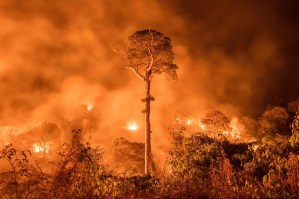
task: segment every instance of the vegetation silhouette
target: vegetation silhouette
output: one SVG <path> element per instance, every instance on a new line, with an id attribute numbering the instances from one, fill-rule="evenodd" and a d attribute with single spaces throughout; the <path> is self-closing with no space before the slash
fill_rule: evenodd
<path id="1" fill-rule="evenodd" d="M 178 67 L 177 65 L 173 63 L 174 59 L 174 53 L 172 50 L 172 45 L 171 41 L 169 37 L 164 36 L 164 34 L 155 30 L 148 29 L 135 32 L 135 33 L 128 37 L 128 42 L 126 46 L 116 48 L 116 52 L 120 54 L 123 59 L 127 62 L 126 67 L 134 72 L 141 80 L 145 82 L 145 96 L 142 100 L 145 104 L 145 109 L 143 112 L 145 115 L 145 174 L 149 174 L 153 168 L 152 169 L 151 136 L 151 126 L 150 122 L 151 102 L 154 98 L 151 94 L 151 82 L 154 76 L 154 75 L 164 73 L 169 80 L 173 79 L 177 79 L 177 75 L 176 71 Z"/>

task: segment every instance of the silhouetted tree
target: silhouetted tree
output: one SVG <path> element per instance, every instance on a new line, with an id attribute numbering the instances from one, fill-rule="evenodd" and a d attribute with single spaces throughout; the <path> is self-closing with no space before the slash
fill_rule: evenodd
<path id="1" fill-rule="evenodd" d="M 259 119 L 259 132 L 260 136 L 264 137 L 266 136 L 270 137 L 275 135 L 278 134 L 287 134 L 288 132 L 288 126 L 286 125 L 288 120 L 289 116 L 285 108 L 276 106 L 277 107 L 271 107 L 267 109 Z"/>
<path id="2" fill-rule="evenodd" d="M 297 112 L 292 123 L 290 127 L 291 127 L 292 133 L 291 137 L 290 138 L 291 147 L 292 146 L 298 146 L 299 144 L 299 115 Z"/>
<path id="3" fill-rule="evenodd" d="M 241 128 L 239 129 L 242 135 L 242 137 L 245 137 L 249 139 L 254 137 L 257 136 L 258 126 L 258 121 L 250 117 L 246 116 L 245 116 L 240 119 Z"/>
<path id="4" fill-rule="evenodd" d="M 218 111 L 214 111 L 207 113 L 202 119 L 201 121 L 205 126 L 206 131 L 210 134 L 210 136 L 214 135 L 215 136 L 221 135 L 225 132 L 227 131 L 227 132 L 231 131 L 230 122 L 229 120 L 222 112 Z"/>
<path id="5" fill-rule="evenodd" d="M 141 100 L 145 103 L 145 110 L 143 111 L 145 114 L 145 174 L 149 173 L 151 162 L 151 144 L 150 111 L 150 101 L 155 99 L 150 95 L 151 83 L 152 79 L 156 73 L 157 74 L 165 73 L 168 79 L 177 79 L 176 69 L 178 68 L 176 64 L 173 63 L 174 58 L 174 54 L 172 50 L 172 46 L 170 38 L 165 36 L 161 33 L 155 30 L 148 29 L 135 32 L 135 33 L 128 37 L 128 44 L 124 47 L 118 48 L 117 51 L 127 62 L 127 68 L 132 70 L 141 80 L 145 82 L 145 98 Z"/>
<path id="6" fill-rule="evenodd" d="M 112 162 L 111 162 L 115 168 L 119 171 L 133 172 L 136 174 L 142 174 L 144 171 L 144 148 L 145 148 L 143 143 L 133 142 L 131 142 L 122 137 L 121 137 L 114 140 L 111 148 L 112 150 Z"/>
<path id="7" fill-rule="evenodd" d="M 288 104 L 288 111 L 295 113 L 298 112 L 299 108 L 299 99 L 296 100 L 289 103 Z"/>

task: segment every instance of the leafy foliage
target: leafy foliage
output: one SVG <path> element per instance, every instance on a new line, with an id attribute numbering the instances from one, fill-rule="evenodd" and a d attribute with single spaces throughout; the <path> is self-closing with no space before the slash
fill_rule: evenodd
<path id="1" fill-rule="evenodd" d="M 149 65 L 153 65 L 151 67 L 152 74 L 159 73 L 157 74 L 164 73 L 171 79 L 176 79 L 177 77 L 175 70 L 178 68 L 173 62 L 174 58 L 174 54 L 172 50 L 172 47 L 170 38 L 163 35 L 164 34 L 157 31 L 149 29 L 150 30 L 142 30 L 136 32 L 128 38 L 129 42 L 128 47 L 126 51 L 126 58 L 128 61 L 128 65 L 139 71 L 141 67 L 146 67 L 147 70 Z"/>
<path id="2" fill-rule="evenodd" d="M 155 30 L 147 29 L 149 30 L 144 30 L 138 31 L 128 37 L 128 44 L 124 47 L 120 47 L 115 50 L 122 56 L 122 57 L 127 63 L 127 68 L 131 69 L 139 78 L 145 82 L 145 98 L 141 101 L 145 103 L 145 109 L 141 112 L 145 114 L 145 174 L 149 174 L 155 168 L 152 168 L 153 163 L 152 159 L 151 144 L 151 131 L 150 116 L 151 108 L 150 104 L 154 99 L 151 95 L 151 82 L 154 74 L 159 74 L 164 73 L 169 80 L 173 79 L 177 79 L 177 72 L 176 74 L 177 65 L 173 63 L 174 58 L 174 54 L 172 50 L 172 46 L 171 41 L 169 37 L 164 36 L 164 34 Z"/>
<path id="3" fill-rule="evenodd" d="M 11 144 L 7 144 L 4 149 L 3 148 L 0 155 L 0 159 L 4 159 L 9 163 L 10 169 L 7 173 L 3 175 L 4 179 L 0 181 L 6 192 L 14 197 L 20 197 L 20 191 L 21 193 L 20 187 L 23 183 L 27 181 L 29 176 L 30 176 L 29 170 L 30 168 L 28 162 L 28 156 L 32 155 L 31 154 L 30 151 L 23 151 L 13 148 Z"/>
<path id="4" fill-rule="evenodd" d="M 208 113 L 207 113 L 203 119 L 201 120 L 202 124 L 204 124 L 207 132 L 208 131 L 211 135 L 217 136 L 221 134 L 226 131 L 231 131 L 231 127 L 229 126 L 230 122 L 229 120 L 222 112 L 218 111 L 213 111 Z"/>
<path id="5" fill-rule="evenodd" d="M 223 138 L 214 138 L 198 132 L 190 132 L 183 126 L 179 126 L 170 130 L 173 140 L 169 156 L 162 173 L 156 176 L 128 174 L 128 171 L 118 175 L 113 171 L 109 171 L 107 166 L 102 163 L 103 150 L 97 147 L 93 148 L 89 143 L 82 144 L 78 136 L 81 131 L 73 131 L 73 141 L 71 145 L 63 144 L 63 150 L 59 153 L 60 159 L 52 163 L 53 169 L 51 173 L 44 173 L 38 165 L 34 166 L 29 163 L 30 152 L 16 150 L 10 145 L 5 146 L 1 151 L 1 160 L 6 160 L 10 167 L 7 172 L 0 173 L 0 194 L 2 198 L 299 198 L 299 151 L 297 139 L 299 122 L 298 115 L 296 115 L 291 126 L 293 133 L 291 137 L 272 135 L 272 139 L 264 139 L 260 142 L 242 143 L 231 142 Z M 132 150 L 139 147 L 133 143 L 133 149 L 129 147 L 132 143 L 120 138 L 115 144 L 117 149 L 118 158 L 125 153 L 133 155 L 139 152 Z"/>
<path id="6" fill-rule="evenodd" d="M 144 145 L 143 143 L 131 142 L 121 137 L 114 140 L 112 146 L 112 160 L 111 164 L 119 171 L 127 172 L 131 172 L 137 174 L 142 174 L 144 171 Z"/>
<path id="7" fill-rule="evenodd" d="M 292 135 L 290 139 L 290 142 L 293 147 L 297 147 L 298 149 L 299 145 L 299 117 L 298 113 L 296 113 L 295 117 L 292 124 L 291 123 Z"/>
<path id="8" fill-rule="evenodd" d="M 260 136 L 265 137 L 263 136 L 267 136 L 269 137 L 278 134 L 283 134 L 281 135 L 287 134 L 287 129 L 284 128 L 289 116 L 285 108 L 281 107 L 274 107 L 267 109 L 260 118 L 259 121 L 260 128 L 259 129 Z"/>

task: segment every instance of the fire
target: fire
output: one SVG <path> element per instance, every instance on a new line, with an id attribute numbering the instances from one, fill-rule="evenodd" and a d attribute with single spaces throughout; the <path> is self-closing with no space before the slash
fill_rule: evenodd
<path id="1" fill-rule="evenodd" d="M 224 131 L 221 133 L 229 139 L 234 139 L 234 141 L 244 139 L 241 134 L 241 132 L 239 120 L 237 117 L 233 117 L 230 122 L 229 127 L 232 129 Z M 182 118 L 176 117 L 174 121 L 174 123 L 180 124 L 181 125 L 185 125 L 189 127 L 190 128 L 194 128 L 197 130 L 199 130 L 205 132 L 207 131 L 207 126 L 201 122 L 201 120 L 191 116 L 192 117 Z"/>
<path id="2" fill-rule="evenodd" d="M 93 107 L 94 106 L 90 104 L 88 105 L 87 106 L 87 110 L 90 111 L 91 111 Z"/>
<path id="3" fill-rule="evenodd" d="M 239 138 L 241 138 L 241 134 L 239 128 L 239 119 L 237 117 L 233 117 L 230 123 L 230 126 L 232 129 L 230 133 L 230 136 L 233 138 L 241 139 Z"/>
<path id="4" fill-rule="evenodd" d="M 241 137 L 240 133 L 238 129 L 233 129 L 231 132 L 231 136 L 234 138 L 241 138 Z"/>
<path id="5" fill-rule="evenodd" d="M 50 149 L 50 144 L 46 142 L 42 142 L 38 143 L 34 143 L 33 146 L 33 151 L 36 153 L 42 152 L 49 153 Z"/>
<path id="6" fill-rule="evenodd" d="M 255 152 L 257 150 L 259 146 L 257 145 L 253 145 L 253 147 L 252 147 Z"/>
<path id="7" fill-rule="evenodd" d="M 198 126 L 203 130 L 206 130 L 206 126 L 200 122 L 199 122 Z"/>
<path id="8" fill-rule="evenodd" d="M 206 126 L 199 121 L 199 120 L 192 118 L 188 118 L 186 121 L 186 125 L 189 126 L 193 125 L 193 124 L 197 126 L 202 130 L 206 130 Z"/>
<path id="9" fill-rule="evenodd" d="M 190 126 L 193 122 L 192 119 L 187 119 L 186 121 L 186 125 Z"/>
<path id="10" fill-rule="evenodd" d="M 199 130 L 206 130 L 206 126 L 197 119 L 192 117 L 190 117 L 186 119 L 182 119 L 178 117 L 177 116 L 173 122 L 175 124 L 181 124 L 179 125 L 185 124 L 186 126 L 197 127 L 195 128 L 199 127 Z"/>
<path id="11" fill-rule="evenodd" d="M 138 125 L 134 122 L 132 122 L 127 125 L 127 129 L 131 131 L 135 131 L 138 130 Z"/>

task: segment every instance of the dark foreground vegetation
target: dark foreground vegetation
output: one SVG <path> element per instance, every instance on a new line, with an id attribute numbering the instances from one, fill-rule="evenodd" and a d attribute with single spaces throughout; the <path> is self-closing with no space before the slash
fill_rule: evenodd
<path id="1" fill-rule="evenodd" d="M 59 154 L 59 159 L 50 163 L 52 172 L 44 172 L 38 165 L 29 161 L 31 155 L 30 151 L 19 151 L 12 145 L 8 145 L 0 151 L 0 158 L 6 160 L 11 167 L 5 172 L 0 173 L 0 198 L 125 198 L 299 198 L 299 118 L 297 114 L 291 124 L 291 135 L 287 136 L 275 135 L 262 137 L 256 141 L 243 143 L 229 141 L 224 137 L 213 138 L 201 133 L 188 132 L 182 125 L 170 130 L 173 140 L 168 160 L 165 164 L 162 172 L 150 175 L 117 174 L 103 164 L 103 150 L 99 148 L 93 148 L 88 143 L 82 144 L 78 138 L 78 131 L 74 131 L 73 143 L 63 145 L 62 150 Z M 268 129 L 260 126 L 259 130 Z"/>

